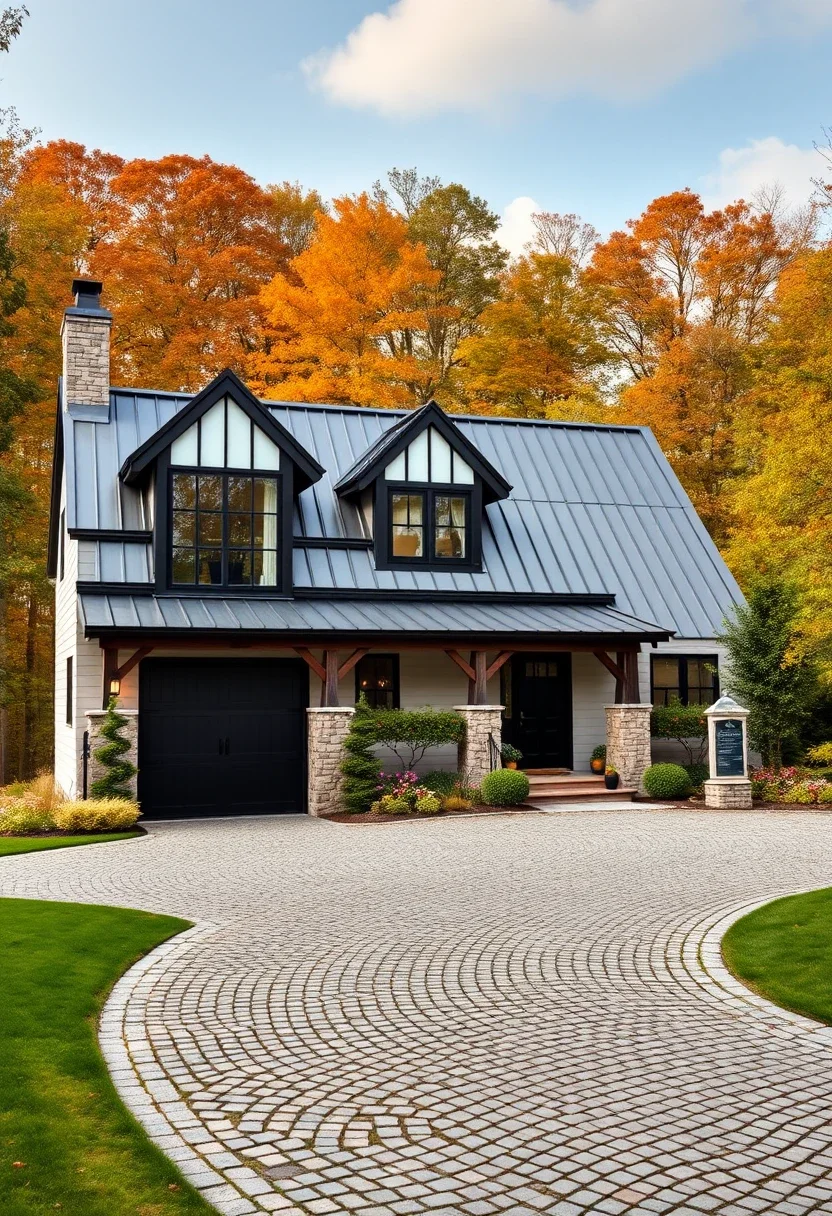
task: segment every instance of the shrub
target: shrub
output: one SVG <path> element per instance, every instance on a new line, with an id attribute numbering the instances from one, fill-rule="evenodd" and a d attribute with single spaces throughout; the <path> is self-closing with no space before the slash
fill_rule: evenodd
<path id="1" fill-rule="evenodd" d="M 51 811 L 42 807 L 30 794 L 25 792 L 19 796 L 3 797 L 0 807 L 0 835 L 16 835 L 54 831 L 55 825 Z"/>
<path id="2" fill-rule="evenodd" d="M 358 814 L 365 812 L 370 808 L 382 787 L 378 760 L 373 753 L 372 748 L 376 740 L 376 730 L 372 717 L 372 711 L 363 696 L 359 700 L 343 747 L 347 754 L 341 764 L 341 771 L 345 778 L 342 793 L 345 811 Z"/>
<path id="3" fill-rule="evenodd" d="M 817 765 L 832 766 L 832 742 L 825 742 L 809 749 L 806 753 L 806 760 L 809 765 Z"/>
<path id="4" fill-rule="evenodd" d="M 91 785 L 90 792 L 95 798 L 133 800 L 129 782 L 137 771 L 134 765 L 124 757 L 130 749 L 130 743 L 119 733 L 127 723 L 127 719 L 117 711 L 116 697 L 110 697 L 107 712 L 103 720 L 100 733 L 108 741 L 94 752 L 95 757 L 105 770 L 104 774 Z"/>
<path id="5" fill-rule="evenodd" d="M 53 813 L 54 821 L 59 830 L 85 832 L 126 830 L 134 826 L 140 814 L 138 804 L 127 798 L 93 799 L 82 801 L 64 803 L 56 807 Z"/>
<path id="6" fill-rule="evenodd" d="M 427 773 L 420 778 L 421 784 L 427 789 L 440 796 L 448 796 L 453 794 L 457 789 L 461 781 L 460 773 L 441 771 L 437 770 Z"/>
<path id="7" fill-rule="evenodd" d="M 442 803 L 439 797 L 431 793 L 427 793 L 416 800 L 415 809 L 417 813 L 429 815 L 438 813 L 442 808 Z"/>
<path id="8" fill-rule="evenodd" d="M 704 782 L 709 779 L 710 772 L 709 765 L 705 763 L 697 763 L 695 764 L 687 764 L 682 766 L 687 773 L 690 779 L 691 791 L 697 793 L 701 792 Z"/>
<path id="9" fill-rule="evenodd" d="M 601 760 L 606 761 L 606 754 L 607 750 L 606 745 L 602 744 L 594 747 L 591 753 L 590 760 Z"/>
<path id="10" fill-rule="evenodd" d="M 686 766 L 702 763 L 707 751 L 707 724 L 702 705 L 682 705 L 680 701 L 674 700 L 669 705 L 654 707 L 651 714 L 651 737 L 676 741 L 682 746 L 687 756 Z"/>
<path id="11" fill-rule="evenodd" d="M 450 812 L 455 811 L 466 811 L 472 809 L 472 803 L 469 799 L 459 794 L 453 793 L 443 798 L 442 803 L 443 810 Z"/>
<path id="12" fill-rule="evenodd" d="M 817 800 L 817 796 L 810 786 L 809 782 L 798 782 L 791 786 L 782 794 L 781 799 L 785 804 L 812 804 Z"/>
<path id="13" fill-rule="evenodd" d="M 525 801 L 529 794 L 530 784 L 526 774 L 518 770 L 501 769 L 488 773 L 483 779 L 481 786 L 481 794 L 485 804 L 496 805 L 518 805 Z"/>
<path id="14" fill-rule="evenodd" d="M 820 790 L 818 796 L 818 802 L 822 804 L 828 804 L 832 803 L 832 783 L 827 782 Z"/>
<path id="15" fill-rule="evenodd" d="M 395 753 L 406 770 L 412 770 L 429 748 L 462 742 L 465 731 L 465 721 L 454 711 L 439 711 L 426 708 L 417 711 L 370 709 L 368 713 L 375 729 L 374 743 L 387 747 Z"/>
<path id="16" fill-rule="evenodd" d="M 650 766 L 644 773 L 644 785 L 647 792 L 651 797 L 667 799 L 681 799 L 689 796 L 691 789 L 691 782 L 687 771 L 680 765 L 669 763 L 660 763 Z"/>
<path id="17" fill-rule="evenodd" d="M 407 799 L 387 794 L 380 799 L 372 803 L 370 808 L 373 812 L 385 814 L 407 814 L 411 812 L 412 808 L 411 804 Z"/>

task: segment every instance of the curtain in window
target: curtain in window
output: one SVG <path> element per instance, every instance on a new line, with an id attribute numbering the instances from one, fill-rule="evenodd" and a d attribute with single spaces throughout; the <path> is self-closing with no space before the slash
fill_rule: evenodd
<path id="1" fill-rule="evenodd" d="M 263 561 L 260 585 L 265 586 L 276 586 L 278 581 L 277 562 L 278 537 L 277 530 L 278 521 L 277 484 L 275 479 L 264 479 L 263 484 L 264 489 L 263 502 Z"/>

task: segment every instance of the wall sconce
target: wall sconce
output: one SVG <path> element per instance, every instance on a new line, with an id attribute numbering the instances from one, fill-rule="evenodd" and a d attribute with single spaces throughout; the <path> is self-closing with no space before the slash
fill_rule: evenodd
<path id="1" fill-rule="evenodd" d="M 109 686 L 109 691 L 111 696 L 118 696 L 120 693 L 120 679 L 117 675 L 110 679 Z"/>

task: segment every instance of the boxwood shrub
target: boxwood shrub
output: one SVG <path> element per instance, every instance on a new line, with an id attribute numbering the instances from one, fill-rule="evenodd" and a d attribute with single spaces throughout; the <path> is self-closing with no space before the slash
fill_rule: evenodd
<path id="1" fill-rule="evenodd" d="M 647 792 L 651 797 L 666 799 L 682 799 L 689 796 L 691 791 L 691 779 L 687 771 L 680 765 L 669 763 L 658 763 L 648 767 L 644 774 L 644 785 Z"/>
<path id="2" fill-rule="evenodd" d="M 520 770 L 499 769 L 491 772 L 484 777 L 481 786 L 481 793 L 484 804 L 513 806 L 523 803 L 529 795 L 530 785 L 527 775 Z"/>

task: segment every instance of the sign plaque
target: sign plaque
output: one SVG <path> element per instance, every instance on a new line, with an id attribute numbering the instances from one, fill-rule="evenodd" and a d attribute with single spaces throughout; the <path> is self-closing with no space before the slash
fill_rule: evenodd
<path id="1" fill-rule="evenodd" d="M 715 742 L 715 777 L 729 777 L 745 778 L 745 767 L 744 731 L 742 720 L 731 718 L 716 719 L 714 724 Z"/>

